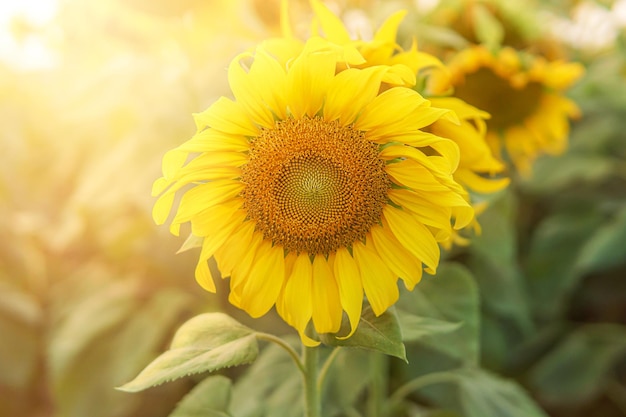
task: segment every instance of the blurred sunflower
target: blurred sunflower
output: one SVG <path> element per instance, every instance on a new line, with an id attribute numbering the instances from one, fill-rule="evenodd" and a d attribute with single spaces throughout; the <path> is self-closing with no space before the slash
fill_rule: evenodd
<path id="1" fill-rule="evenodd" d="M 541 154 L 558 155 L 566 149 L 569 130 L 569 119 L 579 116 L 579 111 L 575 103 L 565 97 L 564 92 L 584 73 L 581 64 L 556 61 L 548 62 L 544 58 L 519 53 L 510 48 L 502 48 L 498 53 L 492 53 L 484 46 L 473 46 L 456 54 L 448 63 L 449 75 L 434 74 L 429 80 L 432 91 L 446 91 L 451 84 L 455 91 L 454 95 L 472 105 L 489 113 L 491 117 L 487 122 L 487 140 L 494 154 L 505 160 L 509 159 L 522 174 L 529 174 L 534 159 Z"/>
<path id="2" fill-rule="evenodd" d="M 383 65 L 360 69 L 352 67 L 365 61 L 354 48 L 342 47 L 313 36 L 286 66 L 263 47 L 235 58 L 229 68 L 229 81 L 235 100 L 222 97 L 207 110 L 195 115 L 198 134 L 163 157 L 163 176 L 154 183 L 153 193 L 159 196 L 152 215 L 159 225 L 167 220 L 177 191 L 187 186 L 170 229 L 178 235 L 181 223 L 191 222 L 192 240 L 202 240 L 202 248 L 195 278 L 208 292 L 216 290 L 207 262 L 213 255 L 224 278 L 230 276 L 230 302 L 258 318 L 275 306 L 285 321 L 297 329 L 305 345 L 320 343 L 305 335 L 310 322 L 318 333 L 338 333 L 344 310 L 353 333 L 358 325 L 364 294 L 378 316 L 398 299 L 397 277 L 411 290 L 421 278 L 422 269 L 434 274 L 440 258 L 438 242 L 448 240 L 453 228 L 461 229 L 473 220 L 473 210 L 452 175 L 459 162 L 458 146 L 454 142 L 420 130 L 440 119 L 456 119 L 452 111 L 437 108 L 412 89 L 401 87 L 380 88 L 394 68 Z"/>

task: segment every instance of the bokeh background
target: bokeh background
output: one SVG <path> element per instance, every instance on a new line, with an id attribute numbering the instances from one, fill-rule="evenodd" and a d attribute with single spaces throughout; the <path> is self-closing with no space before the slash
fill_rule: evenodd
<path id="1" fill-rule="evenodd" d="M 203 292 L 193 278 L 197 252 L 175 253 L 184 241 L 152 223 L 151 183 L 160 176 L 161 155 L 194 135 L 192 113 L 203 110 L 221 95 L 229 95 L 226 70 L 230 58 L 264 39 L 280 35 L 279 0 L 31 0 L 0 3 L 0 340 L 0 417 L 165 417 L 201 377 L 176 381 L 135 395 L 113 390 L 133 377 L 167 347 L 176 328 L 193 315 L 207 311 L 225 311 L 254 328 L 280 334 L 293 332 L 272 314 L 255 322 L 226 303 L 227 282 L 218 282 L 218 295 Z M 626 417 L 626 1 L 555 1 L 521 2 L 517 23 L 541 51 L 584 63 L 587 73 L 568 94 L 580 105 L 584 116 L 573 124 L 569 150 L 563 156 L 538 159 L 530 178 L 514 177 L 510 189 L 497 195 L 480 219 L 484 232 L 469 246 L 448 252 L 448 275 L 468 277 L 467 287 L 446 289 L 446 274 L 423 283 L 443 318 L 449 310 L 474 324 L 474 334 L 408 345 L 410 366 L 392 360 L 385 369 L 389 389 L 414 376 L 459 365 L 475 350 L 481 374 L 446 391 L 430 391 L 411 397 L 421 408 L 406 413 L 413 416 L 530 416 L 510 404 L 477 405 L 458 396 L 459 391 L 476 398 L 502 395 L 495 380 L 486 380 L 483 392 L 472 392 L 488 374 L 514 381 L 551 417 Z M 437 52 L 462 44 L 463 30 L 442 24 L 464 6 L 462 1 L 413 1 L 339 0 L 328 3 L 354 32 L 366 36 L 393 11 L 404 7 L 410 11 L 399 32 L 407 40 L 416 35 L 421 49 Z M 279 382 L 252 393 L 259 381 L 290 380 L 287 375 L 266 373 L 275 351 L 270 351 L 257 367 L 225 371 L 236 383 L 235 394 L 249 396 L 235 416 L 274 415 L 286 404 L 293 404 L 292 391 L 280 389 Z M 366 388 L 357 384 L 350 395 L 335 400 L 333 415 L 346 415 L 367 399 Z M 293 26 L 304 32 L 312 15 L 306 0 L 290 1 Z M 337 363 L 354 373 L 368 358 L 356 356 Z M 252 403 L 271 391 L 274 399 L 260 407 Z"/>

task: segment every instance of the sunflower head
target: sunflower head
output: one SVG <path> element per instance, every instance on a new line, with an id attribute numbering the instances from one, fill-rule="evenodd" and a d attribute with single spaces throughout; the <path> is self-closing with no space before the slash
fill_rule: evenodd
<path id="1" fill-rule="evenodd" d="M 523 173 L 529 173 L 531 165 L 535 158 L 542 154 L 558 155 L 564 151 L 567 145 L 570 118 L 577 117 L 579 113 L 575 104 L 564 96 L 564 92 L 582 75 L 583 71 L 581 64 L 556 61 L 549 62 L 540 57 L 520 53 L 510 48 L 504 48 L 495 53 L 482 46 L 475 46 L 462 51 L 453 57 L 449 64 L 450 78 L 432 76 L 430 88 L 435 91 L 448 89 L 451 84 L 454 89 L 454 95 L 472 105 L 489 113 L 491 117 L 487 122 L 487 139 L 494 153 L 504 159 L 509 159 Z"/>
<path id="2" fill-rule="evenodd" d="M 459 121 L 452 111 L 435 107 L 414 90 L 403 87 L 380 88 L 397 68 L 385 64 L 356 69 L 365 59 L 352 46 L 341 46 L 314 36 L 290 59 L 270 53 L 264 46 L 235 58 L 229 68 L 229 82 L 235 99 L 221 98 L 204 112 L 195 115 L 198 131 L 191 139 L 164 155 L 162 177 L 156 181 L 152 192 L 159 196 L 153 212 L 156 223 L 166 222 L 177 191 L 184 191 L 172 222 L 171 232 L 178 233 L 182 224 L 190 223 L 193 241 L 201 242 L 202 247 L 195 277 L 206 290 L 216 291 L 206 260 L 213 256 L 223 277 L 230 277 L 230 302 L 258 318 L 274 306 L 285 321 L 297 329 L 306 345 L 318 344 L 312 333 L 338 333 L 345 312 L 351 330 L 342 336 L 350 336 L 358 326 L 364 295 L 378 316 L 398 299 L 397 278 L 401 278 L 409 289 L 419 282 L 423 270 L 434 274 L 439 263 L 439 243 L 449 239 L 453 230 L 469 225 L 474 215 L 463 188 L 452 177 L 459 163 L 459 147 L 454 142 L 423 130 L 438 120 Z"/>

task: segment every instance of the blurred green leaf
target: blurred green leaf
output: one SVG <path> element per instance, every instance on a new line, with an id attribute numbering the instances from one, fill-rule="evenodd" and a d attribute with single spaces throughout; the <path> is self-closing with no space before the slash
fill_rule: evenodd
<path id="1" fill-rule="evenodd" d="M 516 382 L 501 377 L 481 369 L 475 368 L 462 368 L 446 372 L 447 382 L 425 388 L 421 392 L 441 407 L 453 410 L 465 417 L 547 417 L 547 415 Z"/>
<path id="2" fill-rule="evenodd" d="M 94 292 L 83 298 L 60 324 L 58 329 L 54 333 L 50 344 L 51 370 L 54 379 L 61 379 L 81 353 L 87 351 L 92 343 L 101 336 L 121 326 L 135 311 L 140 306 L 135 296 L 137 289 L 137 283 L 129 280 L 113 284 Z"/>
<path id="3" fill-rule="evenodd" d="M 325 415 L 332 416 L 339 416 L 350 415 L 347 411 L 359 404 L 359 400 L 365 389 L 371 381 L 371 371 L 368 366 L 363 366 L 370 361 L 371 353 L 365 350 L 347 349 L 341 349 L 334 360 L 325 381 L 325 390 L 322 394 L 326 408 Z"/>
<path id="4" fill-rule="evenodd" d="M 538 225 L 531 241 L 527 262 L 527 268 L 532 296 L 533 309 L 539 317 L 546 318 L 553 317 L 563 310 L 564 302 L 580 279 L 580 272 L 575 269 L 581 251 L 589 237 L 593 236 L 605 219 L 604 214 L 594 206 L 588 206 L 559 212 L 547 218 Z"/>
<path id="5" fill-rule="evenodd" d="M 518 384 L 485 371 L 475 369 L 459 372 L 457 384 L 459 391 L 459 397 L 462 414 L 467 417 L 547 417 L 547 415 L 528 395 Z"/>
<path id="6" fill-rule="evenodd" d="M 334 335 L 324 334 L 320 335 L 321 340 L 326 344 L 332 346 L 341 346 L 361 348 L 397 357 L 406 361 L 406 351 L 402 339 L 401 329 L 394 308 L 389 309 L 377 317 L 369 306 L 363 309 L 358 327 L 353 335 L 346 339 L 338 339 Z"/>
<path id="7" fill-rule="evenodd" d="M 604 384 L 611 376 L 617 362 L 626 358 L 626 327 L 612 324 L 590 324 L 579 328 L 573 332 L 556 347 L 539 361 L 530 371 L 530 380 L 532 385 L 543 400 L 553 404 L 564 404 L 583 403 L 589 400 L 603 388 Z"/>
<path id="8" fill-rule="evenodd" d="M 397 307 L 402 315 L 418 317 L 427 321 L 431 331 L 420 335 L 416 342 L 467 363 L 477 364 L 479 355 L 479 296 L 477 288 L 471 273 L 464 267 L 459 264 L 451 263 L 444 263 L 439 266 L 437 274 L 434 278 L 425 278 L 412 292 L 402 291 Z M 412 338 L 428 328 L 406 328 L 407 335 Z M 411 325 L 406 320 L 404 324 Z M 432 331 L 434 325 L 437 331 Z"/>
<path id="9" fill-rule="evenodd" d="M 532 179 L 525 184 L 526 188 L 536 193 L 552 193 L 556 190 L 571 186 L 576 186 L 578 187 L 582 184 L 597 184 L 613 175 L 618 162 L 609 155 L 599 155 L 591 153 L 569 153 L 558 158 L 550 157 L 539 158 L 533 168 L 534 172 Z"/>
<path id="10" fill-rule="evenodd" d="M 581 274 L 606 270 L 618 265 L 626 263 L 626 207 L 616 213 L 613 217 L 603 224 L 584 245 L 580 250 L 580 254 L 575 265 L 575 269 Z"/>
<path id="11" fill-rule="evenodd" d="M 498 318 L 504 327 L 500 331 L 507 331 L 513 337 L 520 338 L 531 331 L 533 326 L 531 320 L 528 297 L 518 259 L 518 240 L 517 225 L 518 219 L 517 208 L 519 203 L 511 191 L 504 193 L 487 208 L 478 219 L 482 227 L 482 233 L 474 237 L 468 249 L 469 255 L 467 263 L 480 289 L 482 308 Z"/>
<path id="12" fill-rule="evenodd" d="M 128 415 L 140 407 L 143 413 L 157 416 L 156 410 L 162 409 L 167 410 L 177 399 L 181 386 L 172 387 L 167 391 L 162 390 L 158 396 L 149 400 L 141 395 L 133 396 L 111 389 L 136 375 L 163 347 L 180 320 L 182 314 L 186 314 L 191 304 L 188 294 L 175 289 L 161 289 L 146 298 L 145 289 L 129 283 L 120 287 L 116 284 L 109 284 L 114 288 L 96 291 L 77 307 L 71 310 L 68 318 L 60 323 L 59 329 L 55 331 L 49 353 L 54 397 L 59 414 L 68 417 L 115 417 Z M 95 310 L 90 305 L 99 304 L 98 295 L 108 300 Z M 106 324 L 96 330 L 89 327 L 89 323 Z M 98 315 L 112 316 L 116 321 L 103 320 Z M 93 404 L 101 401 L 108 406 L 94 408 Z M 72 340 L 77 340 L 77 346 L 72 346 Z M 121 309 L 125 315 L 115 314 Z M 130 306 L 128 311 L 119 307 Z M 74 316 L 82 316 L 79 322 Z"/>
<path id="13" fill-rule="evenodd" d="M 237 399 L 231 403 L 231 410 L 233 416 L 242 417 L 261 417 L 270 416 L 293 417 L 301 417 L 304 413 L 302 397 L 302 375 L 291 358 L 284 349 L 271 343 L 266 347 L 258 358 L 235 383 L 233 390 L 233 398 Z M 300 340 L 295 338 L 283 338 L 294 347 L 300 346 Z"/>
<path id="14" fill-rule="evenodd" d="M 495 48 L 501 45 L 504 38 L 504 28 L 500 22 L 487 7 L 477 2 L 472 9 L 474 13 L 474 25 L 477 39 L 482 43 L 486 45 L 490 48 Z"/>
<path id="15" fill-rule="evenodd" d="M 441 333 L 448 333 L 459 329 L 463 324 L 463 322 L 452 323 L 448 321 L 418 316 L 398 310 L 398 316 L 400 325 L 402 332 L 402 339 L 406 342 L 410 342 L 418 340 L 423 337 L 431 335 L 435 335 Z"/>
<path id="16" fill-rule="evenodd" d="M 190 375 L 253 362 L 258 354 L 258 345 L 254 331 L 242 325 L 235 320 L 223 313 L 205 313 L 189 320 L 177 331 L 171 345 L 171 349 L 163 353 L 151 363 L 133 380 L 117 388 L 122 391 L 135 392 L 179 378 Z"/>
<path id="17" fill-rule="evenodd" d="M 228 378 L 220 375 L 216 375 L 208 377 L 197 385 L 180 401 L 175 409 L 168 417 L 229 417 L 228 409 L 231 397 L 232 384 Z"/>

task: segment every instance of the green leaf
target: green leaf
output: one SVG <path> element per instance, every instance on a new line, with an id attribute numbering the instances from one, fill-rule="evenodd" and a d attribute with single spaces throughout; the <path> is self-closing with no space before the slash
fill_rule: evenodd
<path id="1" fill-rule="evenodd" d="M 369 351 L 357 349 L 341 349 L 332 363 L 325 381 L 325 390 L 322 398 L 327 409 L 325 415 L 340 415 L 338 416 L 351 415 L 348 410 L 359 404 L 359 400 L 366 388 L 371 382 L 372 378 L 370 366 L 363 366 L 371 361 L 372 354 Z"/>
<path id="2" fill-rule="evenodd" d="M 404 321 L 403 331 L 411 339 L 419 335 L 415 342 L 462 362 L 477 363 L 479 356 L 479 296 L 477 287 L 471 273 L 462 265 L 453 263 L 441 263 L 438 269 L 437 275 L 433 277 L 425 277 L 412 292 L 402 291 L 396 307 L 400 315 L 405 319 L 412 316 L 422 323 L 408 323 Z M 413 328 L 412 324 L 428 326 Z"/>
<path id="3" fill-rule="evenodd" d="M 575 267 L 581 274 L 606 270 L 618 265 L 626 263 L 626 208 L 620 211 L 611 219 L 599 228 L 595 234 L 588 240 L 582 248 Z"/>
<path id="4" fill-rule="evenodd" d="M 159 389 L 157 394 L 150 398 L 144 395 L 130 396 L 111 388 L 131 379 L 160 351 L 184 316 L 189 314 L 189 308 L 193 305 L 188 294 L 173 288 L 165 288 L 147 294 L 137 281 L 133 291 L 122 290 L 117 283 L 101 288 L 73 309 L 67 319 L 62 321 L 59 327 L 54 329 L 53 337 L 48 353 L 50 359 L 52 388 L 56 406 L 60 415 L 67 417 L 108 417 L 134 415 L 140 407 L 142 415 L 154 415 L 156 410 L 172 408 L 183 387 L 180 383 Z M 93 407 L 100 402 L 108 407 Z M 100 315 L 113 316 L 104 321 Z M 98 296 L 109 301 L 97 301 Z M 90 308 L 97 303 L 99 308 Z M 118 314 L 121 309 L 125 315 Z"/>
<path id="5" fill-rule="evenodd" d="M 207 313 L 195 317 L 184 324 L 176 333 L 172 342 L 171 349 L 162 354 L 151 363 L 133 380 L 118 388 L 123 391 L 135 392 L 179 378 L 190 375 L 248 363 L 252 362 L 258 356 L 258 345 L 254 331 L 242 325 L 230 317 L 222 313 Z"/>
<path id="6" fill-rule="evenodd" d="M 545 413 L 517 383 L 480 369 L 471 367 L 445 372 L 445 376 L 439 384 L 430 386 L 419 391 L 441 407 L 450 409 L 465 417 L 548 417 Z M 443 383 L 443 379 L 449 381 Z"/>
<path id="7" fill-rule="evenodd" d="M 532 369 L 530 373 L 530 380 L 532 385 L 546 402 L 562 404 L 582 403 L 589 400 L 601 390 L 604 383 L 610 376 L 618 361 L 626 357 L 626 327 L 612 324 L 591 324 L 577 329 L 566 338 L 553 350 L 539 361 Z"/>
<path id="8" fill-rule="evenodd" d="M 486 45 L 490 48 L 495 48 L 501 45 L 504 38 L 504 29 L 502 25 L 495 16 L 491 13 L 487 7 L 477 2 L 472 9 L 474 12 L 474 18 L 475 20 L 474 25 L 477 39 L 482 43 Z"/>
<path id="9" fill-rule="evenodd" d="M 533 308 L 541 318 L 553 317 L 560 313 L 568 296 L 576 286 L 581 276 L 579 271 L 574 268 L 580 256 L 581 251 L 589 237 L 593 235 L 604 221 L 604 214 L 594 206 L 560 212 L 544 220 L 537 228 L 531 242 L 527 263 L 527 268 Z"/>
<path id="10" fill-rule="evenodd" d="M 228 409 L 231 397 L 232 384 L 228 378 L 220 375 L 214 375 L 207 378 L 197 385 L 180 401 L 175 409 L 168 417 L 229 417 Z"/>
<path id="11" fill-rule="evenodd" d="M 502 319 L 506 331 L 519 338 L 523 335 L 528 335 L 532 329 L 528 297 L 520 267 L 518 263 L 517 226 L 518 217 L 516 212 L 519 203 L 511 191 L 506 191 L 498 200 L 494 201 L 478 219 L 482 227 L 482 233 L 473 238 L 468 250 L 470 254 L 467 264 L 472 272 L 480 290 L 483 311 L 488 311 Z"/>
<path id="12" fill-rule="evenodd" d="M 82 353 L 88 351 L 93 341 L 106 334 L 114 329 L 118 330 L 135 312 L 139 307 L 139 301 L 136 296 L 137 282 L 128 280 L 115 283 L 97 288 L 93 293 L 87 295 L 74 307 L 73 312 L 66 317 L 55 330 L 49 347 L 51 360 L 51 371 L 53 379 L 62 379 L 67 373 L 71 373 L 71 368 Z"/>
<path id="13" fill-rule="evenodd" d="M 398 316 L 400 325 L 402 332 L 402 337 L 405 342 L 410 342 L 418 340 L 424 337 L 444 333 L 450 333 L 460 328 L 463 324 L 463 322 L 458 322 L 454 323 L 449 321 L 420 316 L 408 313 L 398 309 Z"/>
<path id="14" fill-rule="evenodd" d="M 233 396 L 236 400 L 231 403 L 231 411 L 234 416 L 241 417 L 262 417 L 269 416 L 292 417 L 302 417 L 304 413 L 302 397 L 302 375 L 287 352 L 281 347 L 271 343 L 263 351 L 259 357 L 236 382 L 233 389 Z M 284 338 L 284 340 L 294 348 L 301 345 L 299 338 Z"/>
<path id="15" fill-rule="evenodd" d="M 319 335 L 324 343 L 331 346 L 340 346 L 361 348 L 397 357 L 407 362 L 405 347 L 402 341 L 402 336 L 399 323 L 394 309 L 390 308 L 381 315 L 377 317 L 368 305 L 363 311 L 358 327 L 354 334 L 350 337 L 346 339 L 338 339 L 333 335 L 327 334 Z"/>
<path id="16" fill-rule="evenodd" d="M 547 415 L 518 384 L 511 380 L 508 380 L 482 370 L 474 369 L 459 373 L 457 383 L 459 390 L 459 395 L 461 414 L 467 417 L 547 417 Z"/>
<path id="17" fill-rule="evenodd" d="M 581 154 L 571 153 L 558 158 L 546 156 L 538 159 L 533 169 L 534 173 L 533 177 L 526 182 L 525 187 L 535 193 L 554 193 L 555 190 L 571 186 L 580 187 L 581 184 L 587 184 L 591 185 L 596 184 L 606 179 L 615 173 L 617 161 L 609 155 L 596 155 L 588 153 Z"/>

